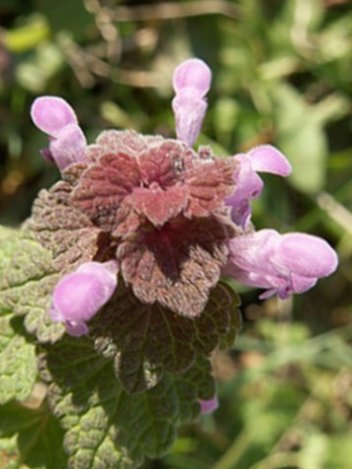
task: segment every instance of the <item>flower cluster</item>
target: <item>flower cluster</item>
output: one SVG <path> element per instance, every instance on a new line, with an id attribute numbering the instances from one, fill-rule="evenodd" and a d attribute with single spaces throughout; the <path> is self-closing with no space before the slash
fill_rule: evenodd
<path id="1" fill-rule="evenodd" d="M 267 172 L 282 176 L 290 175 L 291 165 L 280 151 L 269 145 L 258 146 L 250 151 L 227 158 L 217 158 L 208 147 L 193 148 L 201 127 L 207 107 L 206 95 L 211 84 L 211 70 L 200 59 L 190 59 L 179 65 L 174 72 L 173 83 L 175 94 L 172 105 L 176 121 L 176 139 L 166 139 L 160 136 L 144 136 L 132 131 L 103 131 L 94 144 L 88 145 L 73 110 L 67 102 L 57 97 L 41 97 L 34 102 L 31 113 L 34 124 L 49 136 L 49 147 L 41 151 L 44 156 L 55 162 L 61 172 L 63 181 L 50 195 L 52 204 L 61 204 L 74 217 L 84 217 L 85 226 L 94 228 L 98 247 L 104 238 L 104 249 L 87 249 L 80 265 L 63 277 L 55 288 L 50 313 L 53 321 L 64 322 L 68 333 L 77 336 L 88 332 L 87 322 L 108 302 L 117 287 L 117 273 L 142 303 L 158 303 L 179 315 L 190 317 L 200 316 L 212 290 L 222 275 L 229 275 L 243 284 L 265 289 L 262 299 L 276 294 L 281 298 L 308 290 L 320 278 L 331 274 L 337 267 L 337 253 L 323 240 L 314 236 L 298 233 L 280 234 L 270 229 L 256 231 L 251 221 L 251 200 L 258 197 L 263 189 L 263 182 L 257 172 Z"/>
<path id="2" fill-rule="evenodd" d="M 210 293 L 222 275 L 230 276 L 242 284 L 265 289 L 259 298 L 267 298 L 275 294 L 282 298 L 305 291 L 314 286 L 319 278 L 330 275 L 337 267 L 337 254 L 323 239 L 300 233 L 281 234 L 271 229 L 256 231 L 251 221 L 251 201 L 259 196 L 263 189 L 263 181 L 257 173 L 266 172 L 287 177 L 292 169 L 286 157 L 277 149 L 267 144 L 228 158 L 217 158 L 209 147 L 194 148 L 207 108 L 206 95 L 211 85 L 211 70 L 200 59 L 190 59 L 179 65 L 174 72 L 173 83 L 175 94 L 172 104 L 176 122 L 176 139 L 166 139 L 160 136 L 144 136 L 132 131 L 105 130 L 93 144 L 88 144 L 71 106 L 62 98 L 51 96 L 40 97 L 33 103 L 31 114 L 34 124 L 50 137 L 48 147 L 42 150 L 42 155 L 56 164 L 63 179 L 49 190 L 41 193 L 33 206 L 32 227 L 41 243 L 52 252 L 56 268 L 64 274 L 54 289 L 49 314 L 53 321 L 63 323 L 69 335 L 80 336 L 89 333 L 88 322 L 118 295 L 119 288 L 129 289 L 140 303 L 152 305 L 157 303 L 179 317 L 194 318 L 200 316 L 208 303 Z M 210 399 L 198 401 L 202 413 L 212 412 L 218 407 L 217 395 Z"/>

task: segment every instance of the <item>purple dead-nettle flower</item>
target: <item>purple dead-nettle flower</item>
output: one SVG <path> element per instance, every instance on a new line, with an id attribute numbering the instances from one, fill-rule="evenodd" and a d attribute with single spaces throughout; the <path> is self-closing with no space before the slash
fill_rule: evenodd
<path id="1" fill-rule="evenodd" d="M 166 139 L 160 136 L 143 136 L 131 130 L 123 131 L 113 130 L 102 132 L 94 144 L 88 146 L 72 109 L 62 98 L 50 97 L 37 98 L 32 107 L 32 121 L 50 137 L 48 153 L 61 170 L 63 179 L 48 192 L 40 196 L 33 209 L 34 228 L 40 241 L 57 256 L 57 267 L 66 271 L 73 259 L 84 264 L 74 272 L 65 276 L 55 288 L 51 315 L 54 320 L 64 322 L 69 333 L 79 335 L 87 332 L 86 322 L 109 300 L 116 286 L 116 267 L 112 276 L 105 262 L 117 262 L 122 280 L 140 302 L 149 305 L 157 303 L 179 315 L 194 318 L 202 313 L 222 273 L 228 274 L 245 284 L 265 288 L 264 298 L 276 293 L 283 299 L 292 293 L 301 293 L 314 285 L 319 277 L 327 276 L 335 270 L 337 262 L 336 254 L 326 242 L 316 237 L 302 234 L 280 235 L 271 229 L 248 233 L 251 212 L 250 201 L 260 195 L 264 184 L 256 172 L 267 172 L 287 177 L 291 170 L 289 162 L 279 151 L 269 145 L 259 146 L 246 153 L 227 158 L 216 158 L 210 149 L 201 148 L 197 151 L 191 147 L 198 136 L 207 106 L 205 98 L 210 86 L 211 72 L 207 65 L 199 59 L 190 59 L 177 66 L 173 78 L 175 96 L 172 105 L 175 114 L 177 139 Z M 67 248 L 58 249 L 62 242 Z"/>
<path id="2" fill-rule="evenodd" d="M 263 172 L 270 173 L 282 176 L 287 176 L 291 173 L 292 169 L 290 164 L 284 155 L 278 150 L 270 145 L 262 145 L 255 148 L 244 154 L 238 154 L 233 157 L 237 164 L 234 174 L 234 179 L 236 186 L 232 195 L 226 199 L 226 203 L 231 207 L 231 213 L 233 221 L 244 229 L 248 226 L 251 215 L 251 211 L 250 200 L 260 197 L 263 187 L 263 182 L 256 172 Z"/>
<path id="3" fill-rule="evenodd" d="M 63 277 L 56 286 L 53 293 L 52 305 L 49 313 L 53 321 L 64 323 L 69 334 L 75 336 L 80 336 L 88 333 L 88 328 L 86 324 L 100 309 L 104 305 L 108 302 L 115 290 L 117 285 L 118 263 L 115 261 L 110 261 L 105 263 L 91 262 L 84 263 L 75 271 Z"/>
<path id="4" fill-rule="evenodd" d="M 189 59 L 178 66 L 175 70 L 173 77 L 173 87 L 175 91 L 175 97 L 172 102 L 172 106 L 176 120 L 176 134 L 178 139 L 192 146 L 196 140 L 200 131 L 207 107 L 207 103 L 205 97 L 210 88 L 211 80 L 211 72 L 208 66 L 202 61 L 198 59 Z"/>
<path id="5" fill-rule="evenodd" d="M 49 136 L 49 148 L 42 149 L 42 155 L 46 158 L 55 162 L 61 171 L 72 164 L 86 160 L 85 150 L 86 148 L 86 139 L 78 123 L 76 115 L 74 111 L 68 103 L 60 97 L 49 96 L 45 96 L 36 99 L 33 104 L 31 110 L 31 117 L 35 125 L 41 130 Z"/>
<path id="6" fill-rule="evenodd" d="M 204 414 L 208 414 L 213 412 L 219 407 L 219 403 L 217 395 L 214 396 L 214 397 L 208 400 L 199 400 L 199 403 L 201 408 L 201 412 L 204 416 Z"/>
<path id="7" fill-rule="evenodd" d="M 319 278 L 328 276 L 336 270 L 338 261 L 336 253 L 327 242 L 318 237 L 300 233 L 290 233 L 281 235 L 274 230 L 267 229 L 242 235 L 232 239 L 229 244 L 230 248 L 230 255 L 228 264 L 225 270 L 225 274 L 230 275 L 239 282 L 246 285 L 267 289 L 259 298 L 267 298 L 275 294 L 284 299 L 294 293 L 302 293 L 313 287 Z"/>

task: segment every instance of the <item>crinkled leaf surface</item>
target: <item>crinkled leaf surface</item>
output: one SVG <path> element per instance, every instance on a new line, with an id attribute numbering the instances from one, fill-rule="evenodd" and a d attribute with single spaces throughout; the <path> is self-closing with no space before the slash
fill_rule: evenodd
<path id="1" fill-rule="evenodd" d="M 121 270 L 122 276 L 127 283 L 132 285 L 134 294 L 144 303 L 152 304 L 156 302 L 179 314 L 190 318 L 201 315 L 209 296 L 210 289 L 215 286 L 219 279 L 222 266 L 227 262 L 228 252 L 226 242 L 234 233 L 233 225 L 225 217 L 219 215 L 188 220 L 183 217 L 178 217 L 160 229 L 150 229 L 140 230 L 139 234 L 130 239 L 123 242 L 117 249 L 117 256 L 121 263 Z"/>
<path id="2" fill-rule="evenodd" d="M 31 333 L 35 333 L 39 341 L 55 341 L 64 333 L 63 325 L 52 323 L 47 313 L 50 303 L 51 291 L 59 278 L 52 263 L 51 255 L 27 232 L 22 230 L 12 230 L 5 228 L 0 228 L 1 251 L 0 258 L 0 310 L 7 314 L 25 316 L 25 327 Z"/>
<path id="3" fill-rule="evenodd" d="M 29 396 L 37 376 L 36 358 L 34 345 L 26 340 L 26 338 L 19 334 L 20 325 L 18 318 L 11 319 L 11 315 L 0 311 L 0 404 L 4 404 L 12 399 L 23 400 Z"/>
<path id="4" fill-rule="evenodd" d="M 207 356 L 218 344 L 228 336 L 228 341 L 234 339 L 234 333 L 239 327 L 238 297 L 231 288 L 224 284 L 220 284 L 212 290 L 209 300 L 203 312 L 198 318 L 192 319 L 180 316 L 156 303 L 152 305 L 140 303 L 130 290 L 124 288 L 121 282 L 114 297 L 92 322 L 90 326 L 91 334 L 95 340 L 95 346 L 104 356 L 114 358 L 115 372 L 126 390 L 132 393 L 153 387 L 161 378 L 164 372 L 178 373 L 191 367 L 198 356 Z"/>
<path id="5" fill-rule="evenodd" d="M 50 256 L 24 232 L 1 227 L 0 232 L 1 253 L 0 258 L 0 405 L 12 399 L 23 400 L 31 393 L 37 374 L 35 351 L 34 345 L 28 339 L 22 323 L 22 319 L 15 316 L 27 314 L 33 315 L 38 323 L 44 314 L 46 297 L 43 293 L 45 281 L 53 272 L 50 265 Z"/>
<path id="6" fill-rule="evenodd" d="M 131 395 L 124 391 L 114 374 L 111 361 L 97 354 L 91 341 L 85 338 L 73 339 L 65 336 L 63 340 L 43 349 L 40 361 L 40 370 L 42 378 L 49 383 L 48 397 L 51 408 L 65 430 L 64 446 L 69 458 L 69 467 L 82 469 L 95 468 L 113 469 L 137 467 L 145 457 L 159 457 L 172 443 L 176 434 L 176 427 L 182 419 L 194 417 L 199 411 L 198 398 L 211 396 L 214 390 L 208 362 L 204 359 L 184 373 L 175 378 L 168 374 L 152 389 L 136 395 Z"/>
<path id="7" fill-rule="evenodd" d="M 62 272 L 72 271 L 82 263 L 92 260 L 98 252 L 101 245 L 101 237 L 103 236 L 101 230 L 95 227 L 86 215 L 68 204 L 68 200 L 72 187 L 66 182 L 60 181 L 49 190 L 42 190 L 33 205 L 31 218 L 26 222 L 25 227 L 30 230 L 43 247 L 47 249 L 52 253 L 54 266 L 58 270 Z"/>
<path id="8" fill-rule="evenodd" d="M 25 467 L 49 469 L 67 469 L 66 456 L 63 450 L 63 431 L 60 427 L 56 419 L 51 415 L 49 410 L 45 404 L 38 408 L 31 408 L 25 407 L 15 402 L 12 402 L 0 407 L 0 438 L 6 438 L 16 434 L 17 447 L 13 448 L 14 458 L 18 463 L 18 467 Z"/>

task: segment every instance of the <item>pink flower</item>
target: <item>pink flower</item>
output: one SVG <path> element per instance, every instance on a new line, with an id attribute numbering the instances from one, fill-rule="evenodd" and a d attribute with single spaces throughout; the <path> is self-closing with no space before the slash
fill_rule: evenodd
<path id="1" fill-rule="evenodd" d="M 189 59 L 182 63 L 175 69 L 173 77 L 173 87 L 175 91 L 175 97 L 172 102 L 172 106 L 176 120 L 176 130 L 177 138 L 192 146 L 197 138 L 207 109 L 207 104 L 205 97 L 210 87 L 211 79 L 211 72 L 208 66 L 202 60 L 196 59 Z"/>
<path id="2" fill-rule="evenodd" d="M 36 99 L 32 105 L 31 112 L 31 117 L 35 125 L 41 130 L 49 136 L 49 148 L 42 149 L 42 155 L 50 160 L 54 160 L 60 170 L 64 169 L 71 164 L 85 160 L 86 139 L 78 123 L 75 113 L 69 104 L 62 98 L 51 96 L 44 96 Z"/>
<path id="3" fill-rule="evenodd" d="M 258 197 L 261 193 L 263 189 L 263 182 L 256 172 L 265 172 L 283 176 L 288 176 L 292 169 L 290 163 L 280 151 L 269 145 L 263 145 L 254 148 L 247 153 L 234 156 L 233 158 L 238 164 L 234 174 L 234 179 L 236 186 L 232 195 L 226 198 L 226 204 L 232 208 L 231 213 L 233 221 L 245 229 L 250 221 L 251 213 L 250 201 Z"/>
<path id="4" fill-rule="evenodd" d="M 327 242 L 316 236 L 298 233 L 290 233 L 281 235 L 274 230 L 266 229 L 260 231 L 242 235 L 232 239 L 229 243 L 230 251 L 229 261 L 224 273 L 232 277 L 239 282 L 247 285 L 267 289 L 259 298 L 267 298 L 275 294 L 283 299 L 294 293 L 302 293 L 314 286 L 319 278 L 328 276 L 336 270 L 338 261 L 337 255 Z"/>
<path id="5" fill-rule="evenodd" d="M 201 412 L 202 414 L 206 414 L 214 412 L 219 406 L 219 403 L 218 398 L 215 394 L 214 397 L 208 400 L 199 400 L 199 403 L 201 408 Z"/>
<path id="6" fill-rule="evenodd" d="M 108 302 L 114 292 L 117 285 L 117 281 L 118 265 L 116 261 L 110 261 L 105 263 L 91 262 L 84 263 L 74 272 L 63 277 L 55 287 L 52 300 L 52 305 L 49 313 L 53 321 L 64 323 L 69 334 L 75 336 L 80 336 L 88 333 L 88 328 L 86 324 L 100 309 L 104 305 Z"/>

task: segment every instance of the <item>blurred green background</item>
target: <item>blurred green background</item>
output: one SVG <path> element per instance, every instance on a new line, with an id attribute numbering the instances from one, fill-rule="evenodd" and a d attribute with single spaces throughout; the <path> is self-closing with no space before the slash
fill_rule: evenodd
<path id="1" fill-rule="evenodd" d="M 244 326 L 232 352 L 214 355 L 214 373 L 219 383 L 220 409 L 183 429 L 171 452 L 161 460 L 146 462 L 143 468 L 194 469 L 350 469 L 352 465 L 352 223 L 352 5 L 349 0 L 211 0 L 143 3 L 138 1 L 121 2 L 109 0 L 0 0 L 0 223 L 16 226 L 29 215 L 32 201 L 40 188 L 49 186 L 59 177 L 56 168 L 42 160 L 38 150 L 46 145 L 46 139 L 29 120 L 29 108 L 35 97 L 43 94 L 60 95 L 72 104 L 90 141 L 105 127 L 133 128 L 141 132 L 174 136 L 174 123 L 170 105 L 172 94 L 170 81 L 174 67 L 185 58 L 196 56 L 205 60 L 213 70 L 213 84 L 209 97 L 209 110 L 198 143 L 212 145 L 217 154 L 227 156 L 266 142 L 278 146 L 290 159 L 295 172 L 287 181 L 267 175 L 265 193 L 254 205 L 254 222 L 258 228 L 271 227 L 283 231 L 301 230 L 322 236 L 338 249 L 341 267 L 332 277 L 322 280 L 311 292 L 284 302 L 257 300 L 258 291 L 242 289 Z M 5 467 L 13 456 L 0 445 L 0 467 Z"/>

